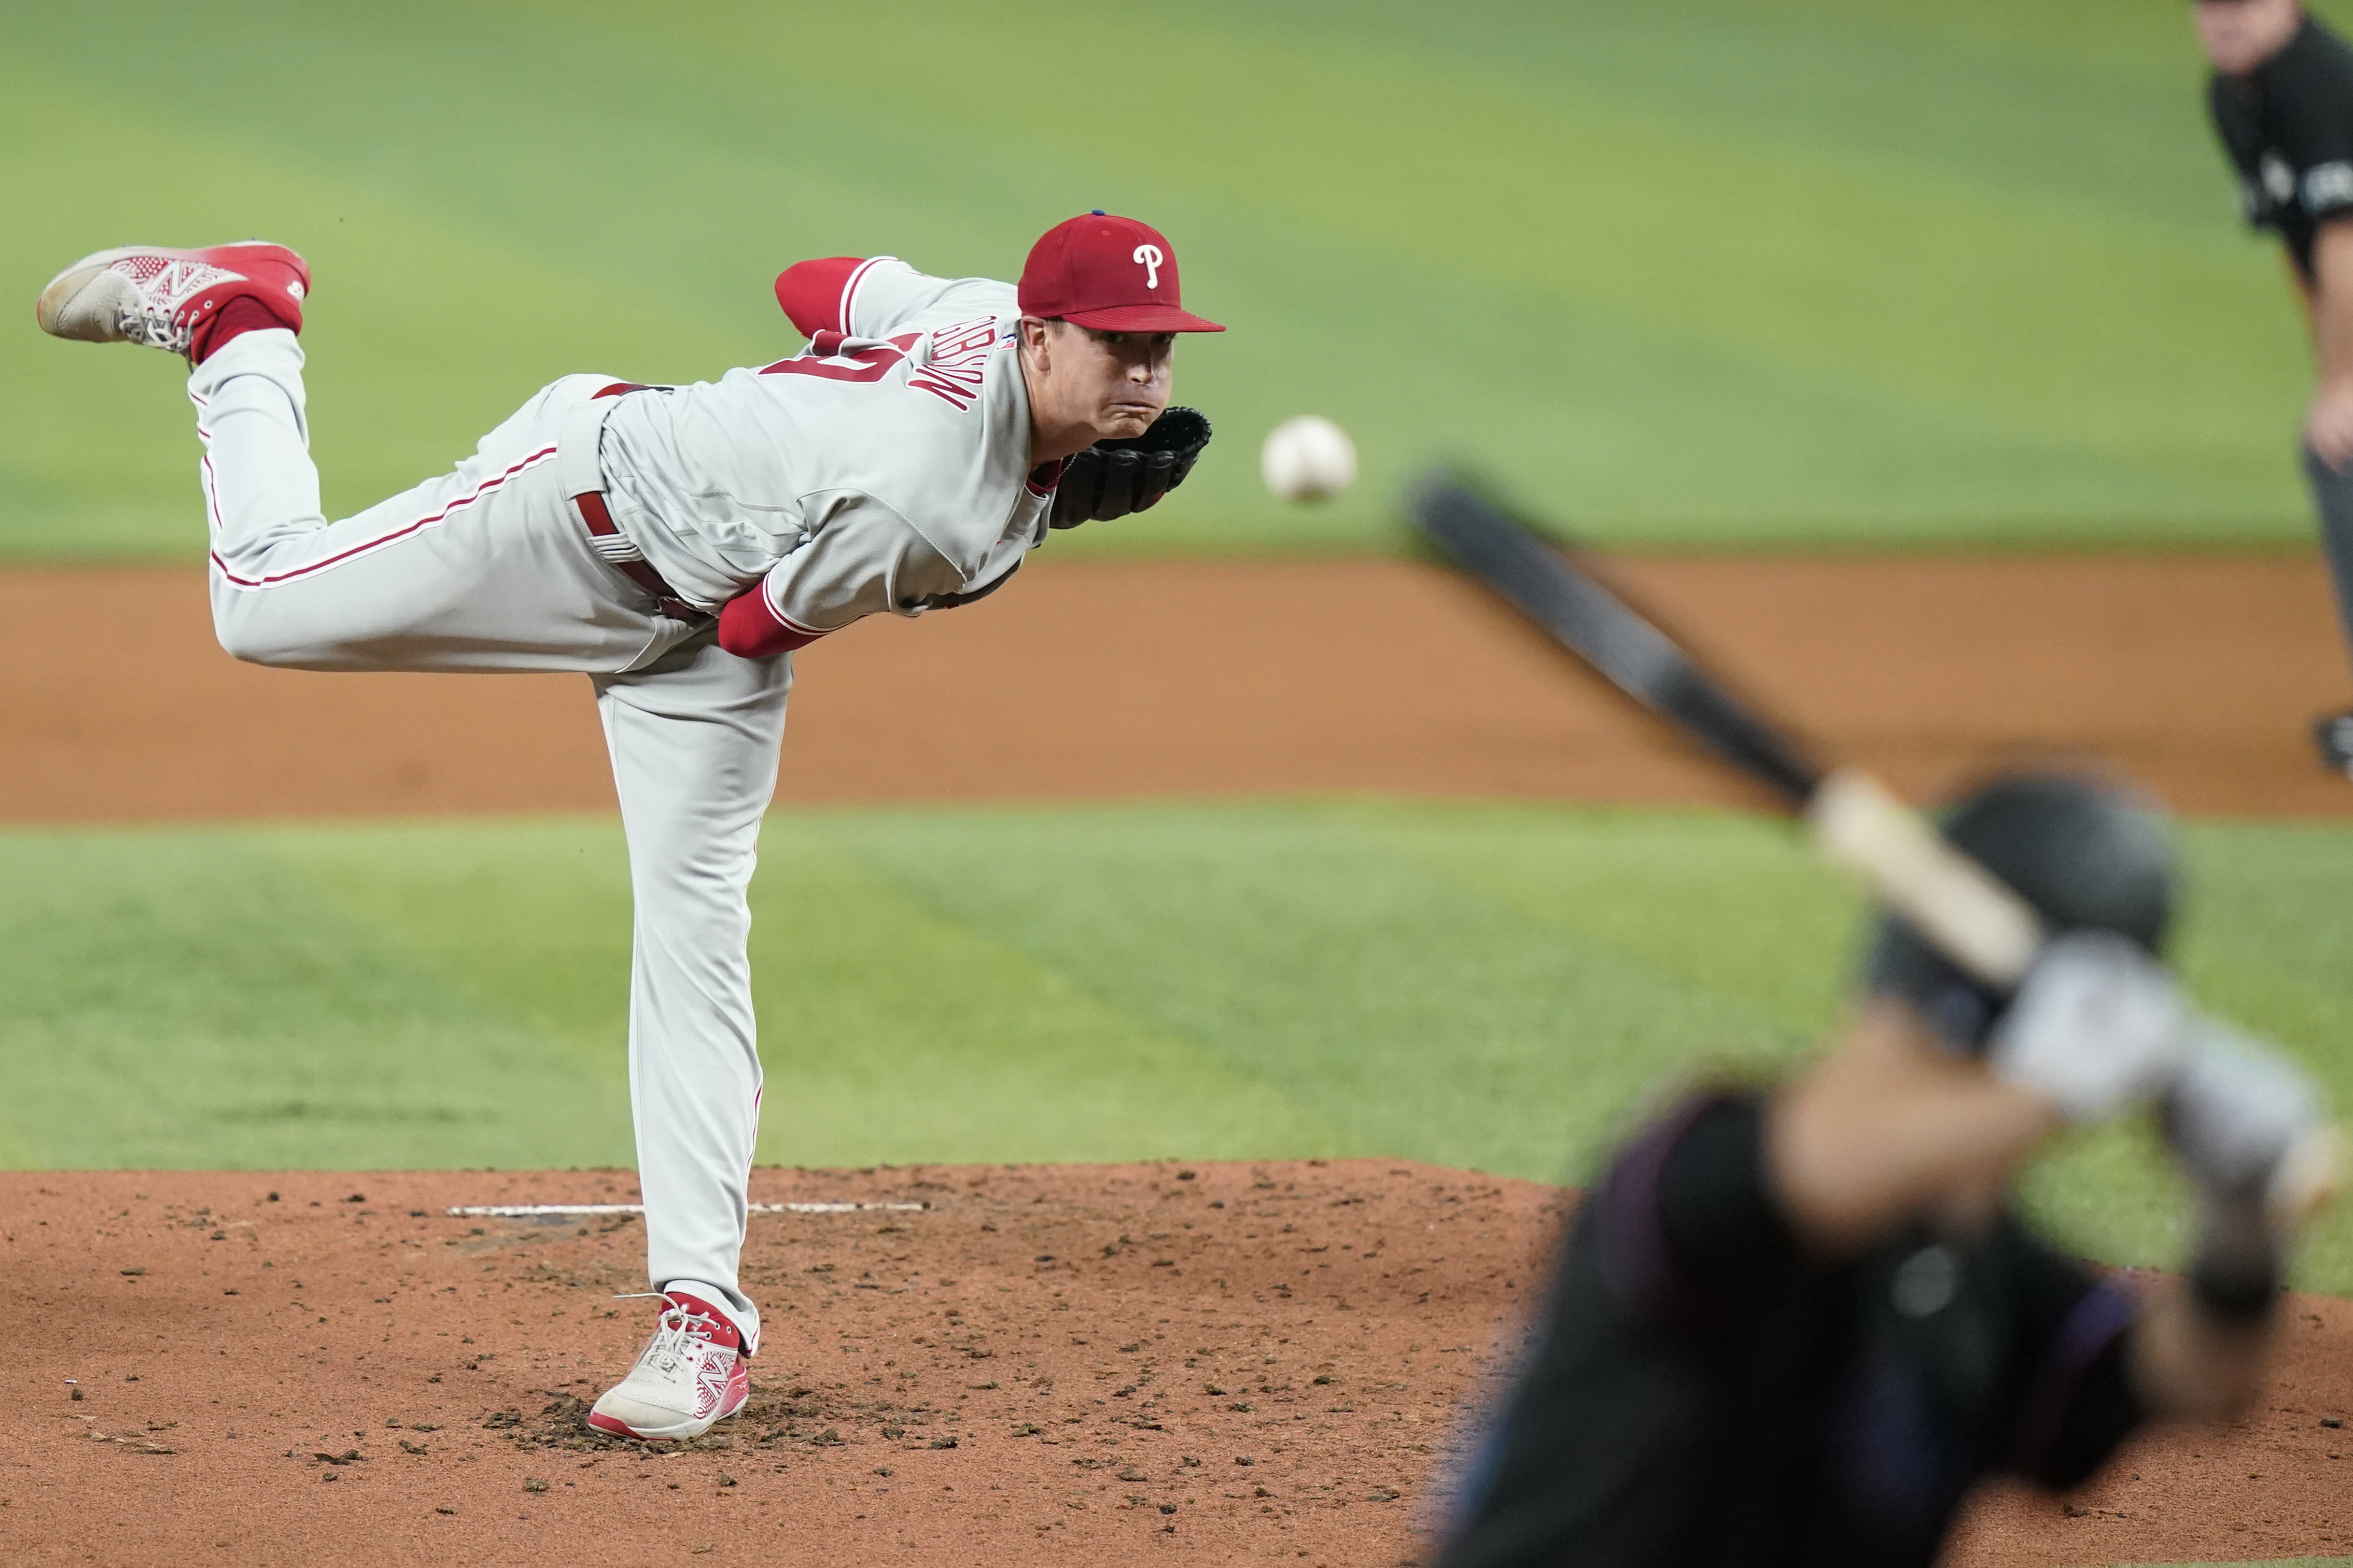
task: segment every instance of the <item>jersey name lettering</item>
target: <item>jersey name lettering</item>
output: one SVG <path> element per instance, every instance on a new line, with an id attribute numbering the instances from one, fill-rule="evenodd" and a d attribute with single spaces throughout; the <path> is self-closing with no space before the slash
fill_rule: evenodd
<path id="1" fill-rule="evenodd" d="M 992 314 L 934 331 L 929 361 L 911 374 L 908 385 L 940 397 L 960 412 L 968 411 L 981 392 L 987 360 L 997 342 L 997 320 Z"/>

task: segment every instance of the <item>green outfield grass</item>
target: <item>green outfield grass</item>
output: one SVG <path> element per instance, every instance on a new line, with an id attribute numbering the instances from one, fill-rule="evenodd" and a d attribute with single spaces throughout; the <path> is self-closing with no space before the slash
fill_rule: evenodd
<path id="1" fill-rule="evenodd" d="M 1581 1180 L 1630 1113 L 1711 1063 L 1753 1070 L 1787 1058 L 1834 1018 L 1857 939 L 1857 901 L 1778 824 L 1711 811 L 1347 802 L 1203 806 L 780 812 L 769 821 L 755 891 L 754 959 L 768 1078 L 761 1160 L 804 1164 L 1387 1154 L 1547 1180 Z M 629 907 L 617 826 L 605 819 L 0 834 L 0 1163 L 21 1166 L 340 1167 L 618 1164 L 630 1161 L 622 1050 Z M 2206 1003 L 2284 1041 L 2353 1105 L 2353 917 L 2340 893 L 2353 873 L 2353 832 L 2331 826 L 2199 823 L 2184 829 L 2195 886 L 2182 945 L 2188 974 Z M 2086 1137 L 2035 1173 L 2034 1204 L 2066 1237 L 2103 1257 L 2150 1263 L 2173 1258 L 2179 1194 L 2142 1130 Z M 2307 1282 L 2353 1293 L 2353 1216 L 2338 1215 L 2306 1259 Z"/>
<path id="2" fill-rule="evenodd" d="M 2182 7 L 2130 0 L 1199 0 L 1181 16 L 1021 0 L 873 0 L 863 5 L 415 0 L 340 8 L 259 0 L 225 17 L 205 8 L 130 0 L 109 15 L 103 47 L 74 6 L 0 6 L 0 289 L 19 313 L 53 269 L 86 249 L 134 238 L 198 243 L 256 232 L 300 246 L 316 261 L 312 416 L 330 509 L 349 510 L 442 468 L 540 384 L 575 369 L 687 380 L 797 346 L 767 294 L 776 269 L 807 254 L 893 251 L 933 269 L 1009 275 L 1044 225 L 1092 205 L 1151 216 L 1182 246 L 1189 299 L 1235 331 L 1183 347 L 1179 387 L 1223 432 L 1195 479 L 1154 519 L 1056 539 L 1056 551 L 1388 546 L 1399 479 L 1436 453 L 1470 456 L 1557 513 L 1620 542 L 2301 542 L 2308 531 L 2289 455 L 2307 362 L 2271 247 L 2242 234 L 2200 110 L 2201 69 Z M 20 312 L 0 338 L 0 558 L 196 556 L 201 544 L 189 415 L 159 356 L 42 341 Z M 1255 443 L 1276 418 L 1307 409 L 1341 418 L 1364 446 L 1366 484 L 1324 510 L 1279 510 L 1256 485 Z"/>

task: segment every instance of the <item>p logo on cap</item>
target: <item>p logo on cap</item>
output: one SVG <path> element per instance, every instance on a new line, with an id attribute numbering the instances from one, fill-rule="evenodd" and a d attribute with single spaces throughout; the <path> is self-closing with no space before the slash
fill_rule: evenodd
<path id="1" fill-rule="evenodd" d="M 1018 288 L 1019 307 L 1025 315 L 1062 320 L 1101 331 L 1159 332 L 1215 332 L 1224 327 L 1182 310 L 1178 262 L 1166 237 L 1138 220 L 1096 212 L 1071 218 L 1045 233 L 1030 251 Z"/>

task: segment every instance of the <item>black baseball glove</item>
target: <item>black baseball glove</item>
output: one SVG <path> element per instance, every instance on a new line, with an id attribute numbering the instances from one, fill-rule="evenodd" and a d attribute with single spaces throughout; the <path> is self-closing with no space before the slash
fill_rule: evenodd
<path id="1" fill-rule="evenodd" d="M 1187 477 L 1213 434 L 1210 422 L 1196 409 L 1169 405 L 1141 437 L 1100 442 L 1067 459 L 1049 519 L 1055 529 L 1071 528 L 1089 521 L 1111 521 L 1151 507 Z"/>

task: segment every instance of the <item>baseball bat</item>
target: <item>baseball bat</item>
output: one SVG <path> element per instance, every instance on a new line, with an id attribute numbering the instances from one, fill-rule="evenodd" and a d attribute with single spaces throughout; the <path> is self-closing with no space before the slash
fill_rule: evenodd
<path id="1" fill-rule="evenodd" d="M 1698 663 L 1682 645 L 1560 548 L 1462 477 L 1440 472 L 1423 479 L 1413 497 L 1409 514 L 1419 531 L 1456 563 L 1617 690 L 1760 785 L 1782 806 L 1803 820 L 1826 856 L 1861 877 L 1879 900 L 1963 969 L 1995 988 L 2013 991 L 2029 972 L 2047 932 L 2032 906 L 1870 775 L 1851 768 L 1824 770 L 1798 741 Z M 2302 1222 L 2333 1196 L 2342 1182 L 2341 1138 L 2332 1125 L 2315 1128 L 2274 1173 L 2270 1199 L 2275 1223 Z"/>
<path id="2" fill-rule="evenodd" d="M 1881 783 L 1853 769 L 1824 770 L 1799 742 L 1695 661 L 1680 644 L 1591 573 L 1490 497 L 1460 478 L 1440 473 L 1425 480 L 1415 494 L 1410 513 L 1419 531 L 1455 563 L 1621 693 L 1759 784 L 1783 807 L 1804 819 L 1829 857 L 1861 875 L 1880 899 L 1963 968 L 1992 987 L 2012 989 L 2023 979 L 2043 938 L 2042 922 L 2031 905 L 1969 857 L 1957 850 Z"/>

